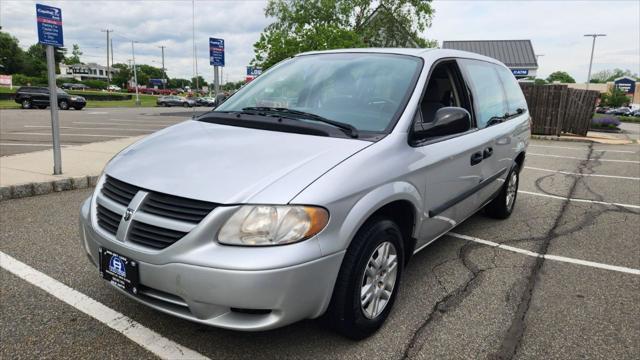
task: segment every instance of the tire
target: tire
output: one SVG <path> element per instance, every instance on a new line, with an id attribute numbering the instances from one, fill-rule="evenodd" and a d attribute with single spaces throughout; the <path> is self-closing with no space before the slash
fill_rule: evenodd
<path id="1" fill-rule="evenodd" d="M 30 99 L 24 99 L 21 101 L 21 105 L 22 109 L 31 109 L 33 107 L 32 103 Z"/>
<path id="2" fill-rule="evenodd" d="M 38 109 L 45 109 L 48 107 L 45 105 L 40 105 L 36 107 L 38 107 Z"/>
<path id="3" fill-rule="evenodd" d="M 81 106 L 77 106 L 73 108 L 76 110 L 81 110 L 84 108 Z"/>
<path id="4" fill-rule="evenodd" d="M 379 217 L 371 219 L 365 223 L 355 236 L 346 253 L 335 285 L 329 308 L 325 317 L 333 328 L 345 336 L 354 339 L 363 339 L 375 333 L 382 325 L 388 316 L 395 300 L 398 290 L 404 265 L 404 251 L 402 234 L 397 224 L 387 218 Z M 395 251 L 395 266 L 374 268 L 375 261 L 383 254 L 385 245 L 388 250 L 388 264 L 393 261 L 393 254 Z M 375 284 L 369 301 L 361 302 L 361 294 L 367 285 Z M 373 300 L 379 298 L 377 310 L 374 310 Z M 372 274 L 366 273 L 367 269 L 371 270 Z M 387 296 L 375 296 L 383 293 Z"/>
<path id="5" fill-rule="evenodd" d="M 170 107 L 170 104 L 168 103 L 164 103 L 163 106 L 166 107 Z"/>
<path id="6" fill-rule="evenodd" d="M 485 213 L 490 217 L 498 219 L 505 219 L 509 217 L 513 211 L 517 197 L 517 194 L 519 182 L 519 176 L 520 170 L 518 165 L 514 164 L 506 179 L 504 184 L 497 197 L 490 202 L 485 208 Z"/>
<path id="7" fill-rule="evenodd" d="M 59 108 L 62 110 L 67 110 L 69 109 L 69 105 L 67 101 L 65 100 L 63 100 L 59 102 Z"/>
<path id="8" fill-rule="evenodd" d="M 184 108 L 189 107 L 189 104 L 185 102 L 184 104 L 183 102 L 183 107 L 186 107 Z"/>

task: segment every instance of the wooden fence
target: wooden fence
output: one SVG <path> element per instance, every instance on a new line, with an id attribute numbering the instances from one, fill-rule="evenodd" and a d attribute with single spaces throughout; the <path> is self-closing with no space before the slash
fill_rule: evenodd
<path id="1" fill-rule="evenodd" d="M 585 136 L 589 128 L 599 95 L 599 91 L 571 89 L 564 85 L 536 85 L 529 83 L 520 83 L 522 89 L 526 99 L 533 122 L 532 129 L 532 134 L 549 135 L 559 135 L 563 133 L 568 133 Z"/>

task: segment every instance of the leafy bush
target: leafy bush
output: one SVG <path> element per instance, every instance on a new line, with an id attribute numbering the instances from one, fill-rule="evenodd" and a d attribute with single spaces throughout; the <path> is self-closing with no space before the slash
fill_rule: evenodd
<path id="1" fill-rule="evenodd" d="M 601 118 L 596 118 L 592 119 L 591 126 L 591 128 L 598 129 L 617 129 L 621 122 L 620 121 L 617 117 L 605 117 Z"/>
<path id="2" fill-rule="evenodd" d="M 631 99 L 621 90 L 617 88 L 613 87 L 610 91 L 601 95 L 601 106 L 607 106 L 615 108 L 620 107 L 624 105 L 628 105 Z"/>
<path id="3" fill-rule="evenodd" d="M 14 86 L 28 86 L 26 85 L 35 86 L 45 86 L 49 83 L 46 77 L 39 77 L 29 76 L 21 74 L 12 74 L 12 81 Z"/>
<path id="4" fill-rule="evenodd" d="M 93 89 L 106 89 L 107 85 L 108 84 L 104 81 L 98 80 L 86 80 L 82 82 L 84 83 L 84 84 Z"/>

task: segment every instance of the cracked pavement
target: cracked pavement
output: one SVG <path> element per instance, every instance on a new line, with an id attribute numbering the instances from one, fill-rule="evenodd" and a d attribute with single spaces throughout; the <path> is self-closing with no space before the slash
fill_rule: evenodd
<path id="1" fill-rule="evenodd" d="M 80 202 L 89 195 L 90 190 L 79 190 L 9 201 L 0 203 L 0 250 L 180 344 L 211 358 L 302 359 L 314 358 L 335 359 L 486 359 L 597 358 L 636 359 L 640 353 L 640 276 L 533 257 L 445 235 L 413 257 L 405 271 L 393 311 L 383 328 L 371 338 L 356 342 L 340 337 L 312 319 L 277 330 L 259 333 L 239 333 L 195 324 L 154 311 L 122 296 L 98 278 L 97 272 L 83 254 L 77 235 L 77 215 Z M 535 252 L 640 269 L 640 210 L 599 204 L 571 202 L 520 193 L 512 216 L 503 222 L 477 214 L 456 228 L 455 232 Z M 85 358 L 151 358 L 155 357 L 120 334 L 5 271 L 0 269 L 0 358 L 68 357 Z M 640 145 L 614 146 L 534 140 L 528 152 L 586 159 L 590 160 L 528 156 L 525 166 L 583 174 L 598 174 L 640 178 Z M 519 190 L 590 200 L 640 205 L 640 180 L 590 177 L 538 171 L 524 168 Z M 637 161 L 632 163 L 605 160 Z"/>

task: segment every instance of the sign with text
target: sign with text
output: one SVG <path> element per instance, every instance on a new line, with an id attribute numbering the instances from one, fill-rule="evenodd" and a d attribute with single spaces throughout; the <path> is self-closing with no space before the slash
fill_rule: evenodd
<path id="1" fill-rule="evenodd" d="M 618 89 L 622 91 L 626 94 L 634 94 L 635 92 L 635 84 L 636 82 L 634 78 L 628 77 L 625 76 L 614 80 L 614 86 Z"/>
<path id="2" fill-rule="evenodd" d="M 247 71 L 246 75 L 249 76 L 257 77 L 257 76 L 261 75 L 262 71 L 262 69 L 258 67 L 248 66 L 247 67 Z"/>
<path id="3" fill-rule="evenodd" d="M 225 66 L 224 39 L 210 38 L 209 39 L 210 61 L 210 65 L 217 66 Z"/>
<path id="4" fill-rule="evenodd" d="M 41 44 L 59 47 L 63 47 L 63 33 L 61 9 L 41 4 L 36 4 L 37 27 L 38 33 L 38 42 Z"/>
<path id="5" fill-rule="evenodd" d="M 529 70 L 527 69 L 511 69 L 512 72 L 514 76 L 524 76 L 528 75 Z"/>

